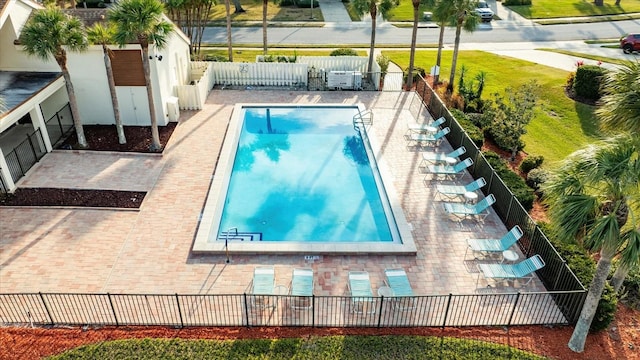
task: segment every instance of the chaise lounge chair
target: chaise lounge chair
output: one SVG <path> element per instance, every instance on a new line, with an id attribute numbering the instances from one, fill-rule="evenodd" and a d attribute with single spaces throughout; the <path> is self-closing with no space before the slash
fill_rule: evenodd
<path id="1" fill-rule="evenodd" d="M 546 265 L 540 255 L 535 255 L 516 264 L 478 264 L 478 269 L 485 279 L 502 280 L 527 280 L 523 285 L 530 283 L 534 276 L 534 272 L 541 269 Z M 479 281 L 480 277 L 479 274 L 477 282 Z"/>
<path id="2" fill-rule="evenodd" d="M 464 185 L 452 185 L 436 184 L 436 192 L 435 196 L 438 197 L 440 195 L 450 199 L 457 197 L 462 196 L 466 193 L 470 192 L 474 192 L 480 189 L 486 185 L 486 181 L 482 177 L 468 184 Z"/>
<path id="3" fill-rule="evenodd" d="M 446 135 L 450 133 L 450 129 L 451 128 L 447 127 L 441 130 L 440 130 L 434 134 L 428 133 L 411 133 L 409 137 L 410 141 L 408 147 L 413 147 L 411 143 L 415 143 L 415 147 L 421 148 L 427 144 L 431 144 L 436 147 L 440 142 Z"/>
<path id="4" fill-rule="evenodd" d="M 256 267 L 254 271 L 251 294 L 251 302 L 252 306 L 259 308 L 272 307 L 270 295 L 273 295 L 275 286 L 275 272 L 273 267 Z"/>
<path id="5" fill-rule="evenodd" d="M 446 120 L 443 116 L 435 120 L 430 123 L 426 124 L 419 124 L 415 122 L 411 122 L 407 124 L 409 133 L 421 133 L 436 132 L 441 124 L 445 124 Z"/>
<path id="6" fill-rule="evenodd" d="M 384 271 L 385 277 L 385 283 L 392 291 L 394 297 L 398 297 L 393 301 L 394 308 L 404 311 L 414 309 L 415 307 L 415 302 L 413 298 L 414 294 L 406 273 L 404 269 L 387 269 Z"/>
<path id="7" fill-rule="evenodd" d="M 422 152 L 423 163 L 440 163 L 445 162 L 449 159 L 454 159 L 459 160 L 458 157 L 466 152 L 466 147 L 462 146 L 449 153 L 437 152 Z"/>
<path id="8" fill-rule="evenodd" d="M 468 217 L 474 216 L 483 220 L 489 213 L 488 209 L 494 204 L 496 200 L 493 194 L 489 195 L 474 205 L 461 203 L 445 203 L 443 204 L 445 212 L 455 216 L 462 220 Z"/>
<path id="9" fill-rule="evenodd" d="M 352 298 L 351 305 L 351 311 L 360 314 L 371 314 L 375 313 L 375 306 L 373 306 L 373 292 L 371 287 L 369 273 L 365 271 L 350 271 L 348 277 L 348 287 Z"/>
<path id="10" fill-rule="evenodd" d="M 516 225 L 500 239 L 467 239 L 468 246 L 467 251 L 469 250 L 480 253 L 484 255 L 506 251 L 518 241 L 523 235 L 521 228 L 517 225 Z M 465 260 L 466 258 L 466 251 L 465 253 Z"/>
<path id="11" fill-rule="evenodd" d="M 312 269 L 294 269 L 292 278 L 290 295 L 294 297 L 291 298 L 291 307 L 294 309 L 311 309 L 313 305 L 311 298 L 313 295 L 314 274 Z"/>
<path id="12" fill-rule="evenodd" d="M 464 174 L 464 170 L 468 168 L 473 164 L 473 160 L 470 158 L 465 159 L 465 160 L 454 165 L 431 165 L 427 166 L 426 170 L 425 181 L 427 180 L 427 176 L 431 175 L 435 175 L 437 176 L 442 175 L 450 177 L 455 177 L 460 176 Z"/>

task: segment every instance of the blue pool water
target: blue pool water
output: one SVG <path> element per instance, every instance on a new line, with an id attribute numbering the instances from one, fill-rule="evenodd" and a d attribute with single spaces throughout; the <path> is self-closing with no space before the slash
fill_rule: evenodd
<path id="1" fill-rule="evenodd" d="M 361 242 L 365 241 L 392 242 L 393 238 L 383 203 L 387 197 L 381 197 L 375 175 L 376 167 L 372 166 L 360 133 L 353 127 L 353 116 L 358 113 L 357 107 L 343 107 L 337 108 L 317 107 L 286 108 L 278 107 L 244 107 L 245 114 L 219 227 L 218 238 L 223 238 L 227 229 L 236 228 L 239 233 L 251 234 L 253 240 L 272 241 L 338 242 Z"/>

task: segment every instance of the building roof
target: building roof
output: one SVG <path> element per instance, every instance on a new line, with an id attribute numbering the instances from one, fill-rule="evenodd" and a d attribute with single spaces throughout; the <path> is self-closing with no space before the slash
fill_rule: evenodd
<path id="1" fill-rule="evenodd" d="M 0 119 L 5 114 L 10 112 L 46 87 L 62 75 L 60 72 L 28 72 L 0 71 L 0 97 L 5 101 L 5 108 L 0 110 Z"/>
<path id="2" fill-rule="evenodd" d="M 107 8 L 91 8 L 85 9 L 79 8 L 81 9 L 66 9 L 62 11 L 67 14 L 77 18 L 83 22 L 86 27 L 90 27 L 97 23 L 101 22 L 105 22 L 107 17 Z"/>

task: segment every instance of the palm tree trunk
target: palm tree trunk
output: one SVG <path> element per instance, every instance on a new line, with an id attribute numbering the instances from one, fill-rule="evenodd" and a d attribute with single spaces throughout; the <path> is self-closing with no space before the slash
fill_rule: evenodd
<path id="1" fill-rule="evenodd" d="M 102 45 L 103 49 L 105 66 L 106 68 L 109 88 L 114 114 L 116 127 L 118 136 L 118 140 L 120 144 L 126 144 L 126 138 L 124 132 L 122 121 L 120 117 L 119 107 L 117 97 L 113 72 L 109 50 L 106 45 Z"/>
<path id="2" fill-rule="evenodd" d="M 568 345 L 571 350 L 575 352 L 583 352 L 588 332 L 596 312 L 597 307 L 602 295 L 610 269 L 612 260 L 616 250 L 606 250 L 603 248 L 600 252 L 600 258 L 597 264 L 596 271 L 590 287 L 580 315 Z"/>
<path id="3" fill-rule="evenodd" d="M 162 147 L 160 141 L 153 96 L 151 81 L 150 71 L 149 56 L 148 45 L 142 45 L 143 61 L 143 65 L 145 80 L 145 84 L 147 91 L 147 95 L 148 99 L 151 122 L 152 142 L 150 148 L 151 151 L 159 151 Z"/>
<path id="4" fill-rule="evenodd" d="M 81 119 L 78 110 L 77 101 L 74 90 L 73 85 L 71 81 L 69 72 L 67 68 L 66 63 L 61 63 L 59 62 L 65 81 L 72 115 L 77 138 L 78 143 L 81 148 L 87 148 L 88 146 L 85 136 Z"/>
<path id="5" fill-rule="evenodd" d="M 621 288 L 625 279 L 627 276 L 630 270 L 629 266 L 625 264 L 621 261 L 619 266 L 614 273 L 614 274 L 609 283 L 613 287 L 615 292 L 617 293 Z"/>
<path id="6" fill-rule="evenodd" d="M 267 54 L 267 14 L 268 0 L 263 0 L 262 28 L 263 32 L 263 52 L 266 57 Z"/>
<path id="7" fill-rule="evenodd" d="M 411 90 L 413 83 L 413 76 L 415 55 L 417 38 L 417 33 L 419 18 L 419 9 L 420 1 L 416 0 L 412 1 L 414 16 L 413 23 L 411 44 L 410 55 L 410 59 L 408 71 L 407 86 L 406 84 L 408 90 Z"/>
<path id="8" fill-rule="evenodd" d="M 240 0 L 233 0 L 233 1 L 235 8 L 235 13 L 242 13 L 246 11 L 241 7 Z"/>
<path id="9" fill-rule="evenodd" d="M 441 58 L 444 39 L 445 24 L 443 21 L 440 25 L 439 40 L 438 44 L 438 49 L 436 62 L 436 66 L 437 68 L 436 73 L 434 77 L 434 87 L 436 87 L 438 82 L 439 82 L 439 71 L 441 63 Z"/>
<path id="10" fill-rule="evenodd" d="M 451 68 L 449 83 L 446 89 L 451 93 L 453 93 L 455 77 L 457 61 L 459 46 L 462 27 L 462 22 L 463 20 L 459 18 L 455 36 L 454 49 Z"/>
<path id="11" fill-rule="evenodd" d="M 616 0 L 615 5 L 615 6 L 619 6 L 621 1 L 622 0 Z"/>
<path id="12" fill-rule="evenodd" d="M 376 29 L 377 19 L 377 6 L 374 0 L 370 0 L 370 5 L 369 9 L 372 22 L 371 29 L 371 35 L 370 48 L 366 79 L 371 79 L 371 74 L 374 56 L 375 46 Z"/>
<path id="13" fill-rule="evenodd" d="M 228 53 L 228 57 L 230 62 L 233 62 L 232 37 L 231 28 L 230 3 L 230 0 L 225 0 L 226 20 L 227 37 Z"/>

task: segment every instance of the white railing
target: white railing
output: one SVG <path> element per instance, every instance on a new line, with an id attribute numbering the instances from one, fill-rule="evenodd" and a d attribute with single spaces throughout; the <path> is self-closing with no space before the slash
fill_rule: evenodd
<path id="1" fill-rule="evenodd" d="M 180 109 L 187 110 L 199 110 L 203 108 L 209 91 L 213 88 L 212 65 L 214 63 L 206 62 L 190 62 L 189 85 L 179 85 L 175 86 L 176 94 L 179 100 Z"/>
<path id="2" fill-rule="evenodd" d="M 307 82 L 307 64 L 275 63 L 233 63 L 217 62 L 213 64 L 213 83 L 222 85 L 263 86 L 306 86 Z"/>

